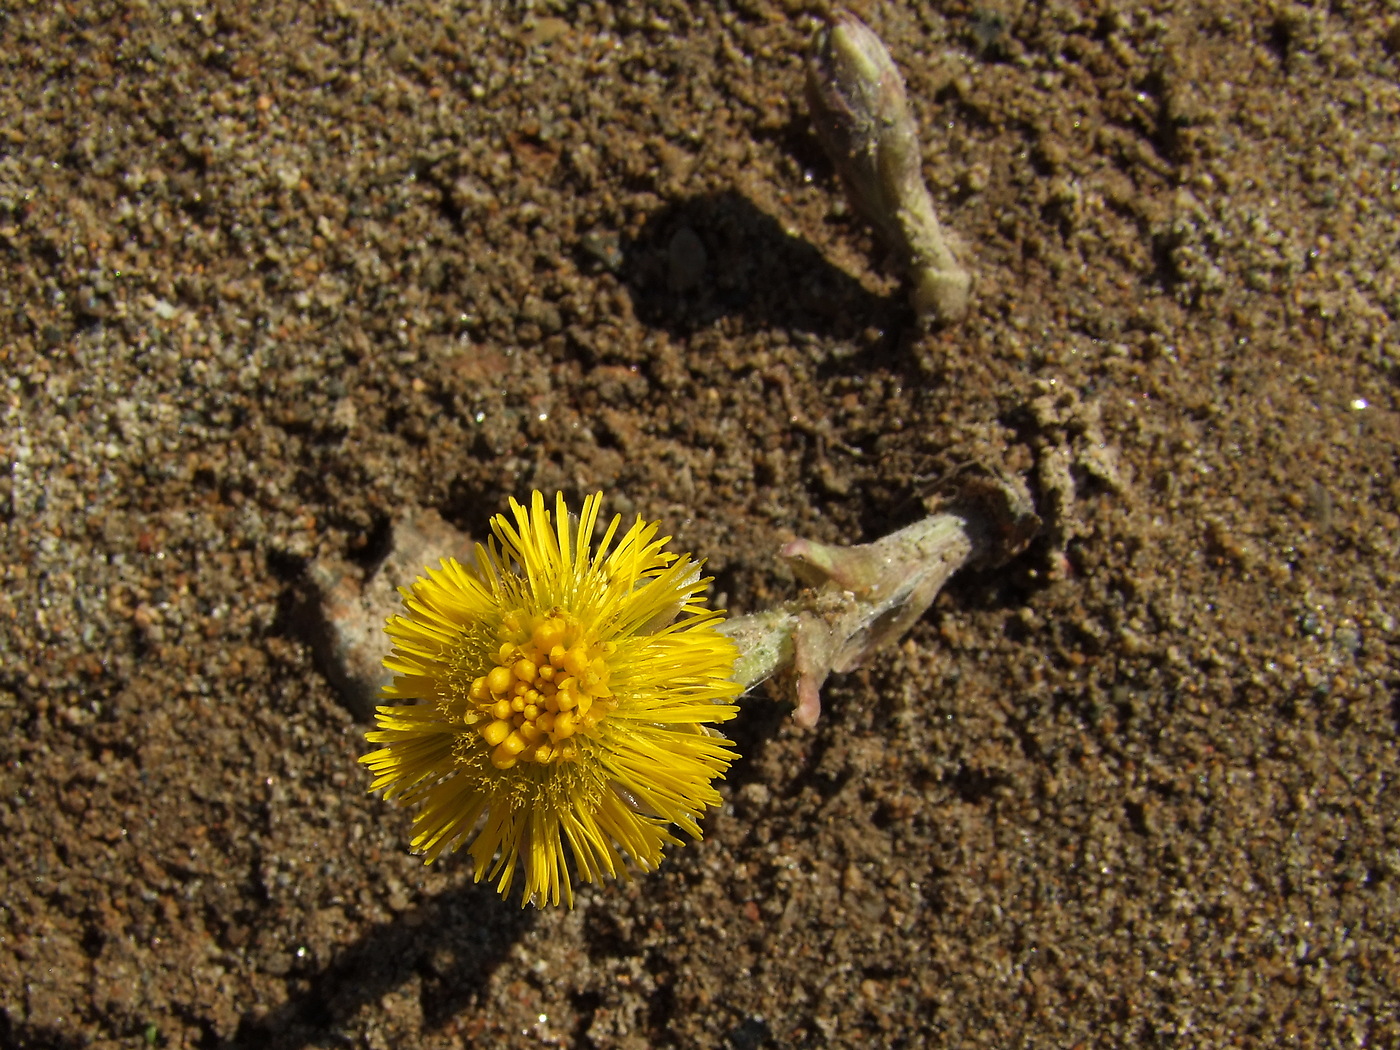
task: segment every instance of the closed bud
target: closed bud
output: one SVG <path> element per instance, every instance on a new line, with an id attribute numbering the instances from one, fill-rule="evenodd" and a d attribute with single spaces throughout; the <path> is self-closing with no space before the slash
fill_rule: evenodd
<path id="1" fill-rule="evenodd" d="M 903 80 L 879 37 L 855 15 L 837 9 L 814 39 L 808 64 L 807 95 L 817 135 L 841 177 L 854 204 L 909 267 L 913 307 L 922 319 L 943 322 L 960 319 L 967 310 L 971 280 L 947 243 L 922 176 L 918 132 L 909 109 Z"/>

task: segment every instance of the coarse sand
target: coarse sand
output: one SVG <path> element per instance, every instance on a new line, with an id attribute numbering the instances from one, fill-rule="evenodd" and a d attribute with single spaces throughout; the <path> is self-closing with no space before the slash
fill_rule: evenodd
<path id="1" fill-rule="evenodd" d="M 821 5 L 767 0 L 632 3 L 76 2 L 0 8 L 0 833 L 0 1045 L 17 1048 L 894 1047 L 1400 1047 L 1400 414 L 1400 14 L 1392 3 L 1072 2 L 856 3 L 906 74 L 936 206 L 977 279 L 965 322 L 926 333 L 914 322 L 897 265 L 850 209 L 812 132 L 802 95 L 803 55 Z M 775 551 L 794 537 L 865 543 L 915 519 L 941 481 L 970 463 L 1021 474 L 1048 525 L 1007 567 L 960 574 L 900 645 L 827 684 L 816 729 L 793 726 L 790 703 L 756 694 L 731 730 L 741 752 L 704 835 L 633 881 L 584 887 L 575 911 L 523 909 L 476 884 L 462 855 L 426 867 L 408 852 L 409 814 L 366 793 L 363 730 L 319 665 L 305 629 L 309 564 L 326 557 L 370 573 L 402 513 L 431 513 L 477 537 L 512 494 L 604 491 L 606 510 L 657 519 L 714 572 L 714 599 L 738 613 L 763 609 L 797 587 Z"/>

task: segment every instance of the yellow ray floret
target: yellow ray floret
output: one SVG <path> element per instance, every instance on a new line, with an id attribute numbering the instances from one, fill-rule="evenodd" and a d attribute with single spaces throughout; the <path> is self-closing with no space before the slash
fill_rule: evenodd
<path id="1" fill-rule="evenodd" d="M 504 897 L 522 875 L 524 902 L 573 905 L 573 891 L 564 846 L 583 880 L 627 875 L 627 856 L 645 871 L 657 867 L 675 826 L 698 838 L 700 816 L 721 800 L 712 784 L 736 757 L 728 741 L 708 726 L 734 717 L 740 687 L 730 679 L 737 653 L 732 642 L 716 630 L 723 614 L 705 608 L 699 562 L 666 552 L 658 524 L 638 520 L 618 539 L 621 517 L 614 517 L 596 548 L 592 545 L 602 494 L 586 497 L 580 516 L 572 517 L 561 494 L 551 515 L 537 491 L 528 509 L 512 499 L 510 513 L 491 520 L 492 540 L 476 547 L 474 567 L 448 559 L 403 591 L 406 611 L 386 625 L 395 647 L 384 665 L 396 675 L 385 698 L 403 703 L 378 708 L 377 728 L 366 736 L 381 747 L 361 759 L 375 775 L 370 789 L 417 807 L 413 848 L 429 860 L 464 845 L 473 857 L 476 879 L 491 878 Z"/>

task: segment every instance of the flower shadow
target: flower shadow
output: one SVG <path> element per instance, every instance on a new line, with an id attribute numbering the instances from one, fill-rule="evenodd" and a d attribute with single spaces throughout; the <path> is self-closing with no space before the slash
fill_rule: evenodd
<path id="1" fill-rule="evenodd" d="M 64 1032 L 56 1028 L 12 1020 L 7 1010 L 0 1010 L 0 1046 L 11 1047 L 19 1050 L 79 1050 L 90 1045 L 88 1040 L 77 1034 Z"/>
<path id="2" fill-rule="evenodd" d="M 785 231 L 779 221 L 733 190 L 693 197 L 667 206 L 650 217 L 635 238 L 623 242 L 617 271 L 629 292 L 635 314 L 645 324 L 684 336 L 727 318 L 739 318 L 746 326 L 797 330 L 835 338 L 852 338 L 870 327 L 889 330 L 909 320 L 902 292 L 882 297 L 828 261 L 814 245 Z"/>
<path id="3" fill-rule="evenodd" d="M 438 1029 L 471 1008 L 473 1000 L 489 985 L 490 976 L 535 919 L 534 912 L 500 900 L 491 886 L 469 883 L 426 900 L 369 929 L 359 940 L 340 949 L 326 964 L 302 976 L 292 975 L 287 983 L 291 994 L 283 1005 L 260 1015 L 244 1015 L 233 1037 L 220 1044 L 221 1050 L 289 1050 L 310 1046 L 337 1045 L 354 1036 L 372 1014 L 380 1013 L 382 997 L 417 981 L 424 1030 Z"/>

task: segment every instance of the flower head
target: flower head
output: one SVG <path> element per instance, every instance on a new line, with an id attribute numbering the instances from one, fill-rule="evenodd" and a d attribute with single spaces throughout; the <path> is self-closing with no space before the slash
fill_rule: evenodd
<path id="1" fill-rule="evenodd" d="M 716 629 L 722 614 L 705 608 L 699 562 L 666 552 L 657 523 L 636 522 L 618 539 L 620 516 L 613 519 L 595 551 L 592 542 L 602 494 L 587 497 L 576 520 L 559 495 L 552 516 L 536 491 L 528 509 L 512 499 L 510 515 L 495 516 L 488 546 L 477 545 L 474 567 L 448 559 L 403 591 L 407 614 L 391 618 L 386 628 L 395 645 L 385 664 L 396 676 L 385 697 L 414 703 L 380 707 L 369 741 L 384 745 L 361 759 L 376 776 L 370 788 L 418 807 L 412 846 L 429 860 L 465 844 L 473 858 L 477 880 L 490 876 L 504 897 L 522 869 L 524 902 L 573 904 L 573 889 L 564 853 L 565 843 L 583 880 L 627 874 L 624 853 L 645 870 L 656 868 L 675 825 L 699 839 L 698 818 L 721 800 L 712 783 L 736 757 L 728 741 L 707 726 L 733 717 L 740 686 L 730 679 L 737 651 Z"/>

